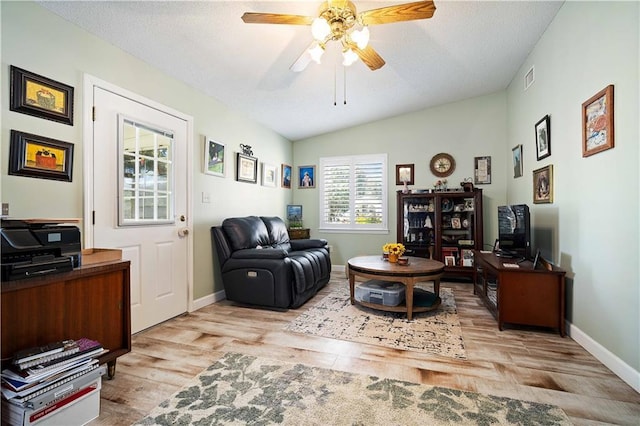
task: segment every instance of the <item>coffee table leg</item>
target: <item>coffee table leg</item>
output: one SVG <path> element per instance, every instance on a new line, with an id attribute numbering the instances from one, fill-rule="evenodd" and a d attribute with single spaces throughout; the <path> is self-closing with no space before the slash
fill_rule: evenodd
<path id="1" fill-rule="evenodd" d="M 355 281 L 355 273 L 354 275 L 350 269 L 349 270 L 349 276 L 350 296 L 350 301 L 353 306 L 355 303 L 354 293 Z"/>
<path id="2" fill-rule="evenodd" d="M 434 280 L 434 291 L 435 295 L 439 297 L 440 285 L 440 279 L 439 277 Z"/>
<path id="3" fill-rule="evenodd" d="M 405 295 L 407 314 L 407 318 L 410 322 L 412 320 L 413 304 L 413 290 L 414 286 L 412 280 L 408 280 L 405 284 L 406 289 L 405 290 Z"/>

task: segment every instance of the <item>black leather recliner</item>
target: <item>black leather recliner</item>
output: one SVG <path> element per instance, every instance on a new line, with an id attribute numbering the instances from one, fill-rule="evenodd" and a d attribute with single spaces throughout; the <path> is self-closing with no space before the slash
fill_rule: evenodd
<path id="1" fill-rule="evenodd" d="M 314 239 L 290 240 L 285 223 L 278 217 L 265 217 L 249 216 L 225 219 L 221 226 L 215 226 L 211 228 L 214 256 L 219 262 L 224 287 L 227 299 L 238 303 L 273 308 L 297 308 L 311 298 L 330 280 L 331 262 L 326 239 Z"/>

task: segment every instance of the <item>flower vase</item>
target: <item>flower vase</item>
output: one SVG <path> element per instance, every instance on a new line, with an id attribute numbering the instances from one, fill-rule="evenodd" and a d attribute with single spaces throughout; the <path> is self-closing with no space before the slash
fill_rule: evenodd
<path id="1" fill-rule="evenodd" d="M 399 256 L 397 254 L 393 253 L 389 253 L 388 256 L 388 261 L 391 263 L 397 263 L 398 258 Z"/>

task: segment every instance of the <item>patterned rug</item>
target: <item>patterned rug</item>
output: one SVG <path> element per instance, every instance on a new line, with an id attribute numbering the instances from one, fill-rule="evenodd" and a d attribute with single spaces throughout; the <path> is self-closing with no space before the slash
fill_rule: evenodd
<path id="1" fill-rule="evenodd" d="M 198 376 L 187 386 L 157 407 L 137 425 L 324 425 L 444 425 L 457 424 L 472 425 L 507 424 L 526 425 L 571 425 L 570 421 L 562 409 L 551 405 L 424 385 L 365 375 L 361 375 L 260 358 L 232 353 L 228 353 Z"/>
<path id="2" fill-rule="evenodd" d="M 333 291 L 318 304 L 301 315 L 285 327 L 285 330 L 294 332 L 382 346 L 397 349 L 426 352 L 447 357 L 467 359 L 454 297 L 451 289 L 440 288 L 441 306 L 432 312 L 414 313 L 413 321 L 408 321 L 403 313 L 386 312 L 351 304 L 347 281 L 331 282 Z M 425 290 L 432 288 L 429 284 Z"/>

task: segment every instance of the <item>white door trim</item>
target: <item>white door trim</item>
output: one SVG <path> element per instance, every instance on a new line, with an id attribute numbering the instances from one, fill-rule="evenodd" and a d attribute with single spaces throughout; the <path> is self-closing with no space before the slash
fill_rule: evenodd
<path id="1" fill-rule="evenodd" d="M 187 124 L 187 219 L 185 226 L 189 229 L 189 233 L 193 236 L 193 223 L 192 212 L 194 212 L 192 190 L 193 155 L 192 151 L 193 143 L 193 117 L 159 103 L 88 74 L 83 75 L 83 106 L 82 110 L 83 136 L 83 181 L 84 187 L 83 236 L 84 248 L 93 248 L 93 242 L 92 213 L 94 209 L 93 201 L 94 197 L 94 183 L 93 174 L 89 172 L 93 167 L 93 122 L 92 118 L 93 96 L 93 88 L 97 87 L 145 105 L 184 120 Z M 189 313 L 194 310 L 193 295 L 193 237 L 191 237 L 188 244 L 187 257 L 187 264 L 188 286 L 187 291 L 188 299 L 187 308 Z"/>

